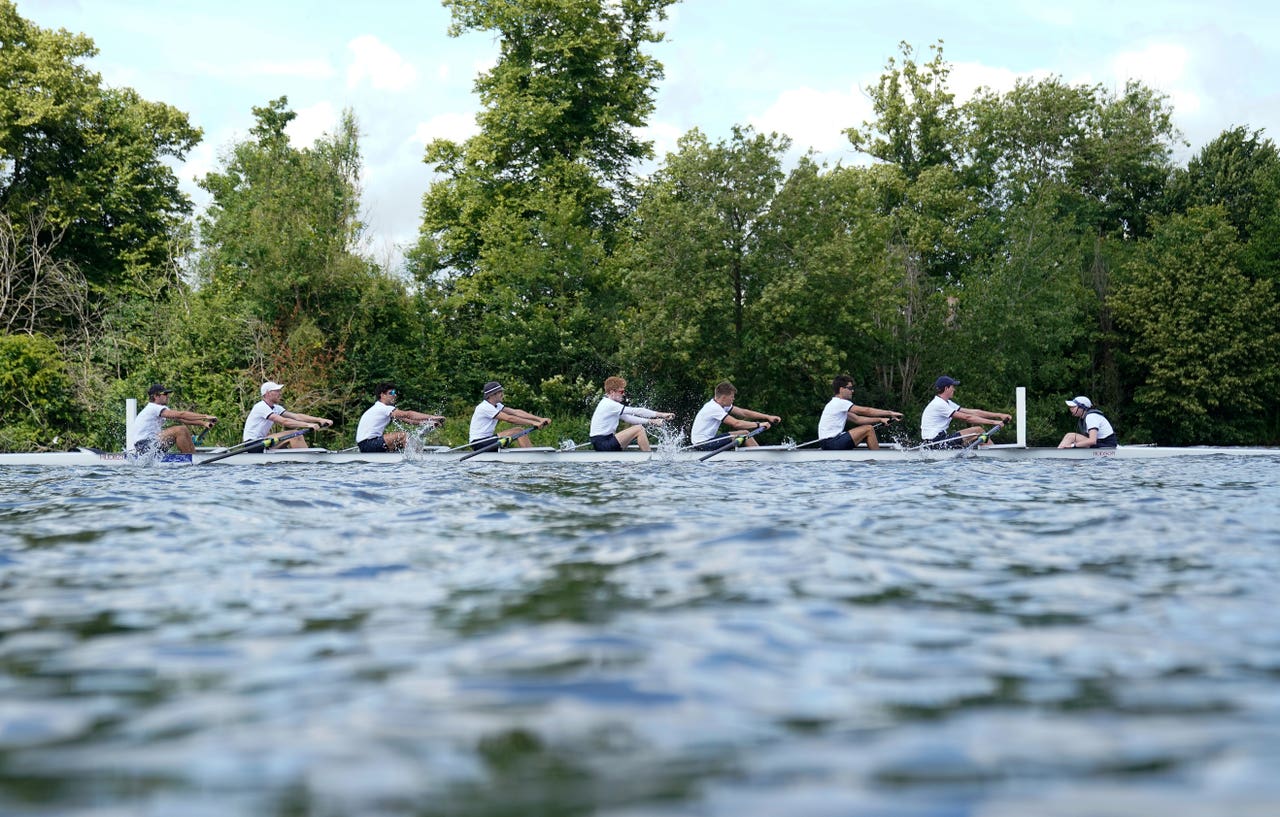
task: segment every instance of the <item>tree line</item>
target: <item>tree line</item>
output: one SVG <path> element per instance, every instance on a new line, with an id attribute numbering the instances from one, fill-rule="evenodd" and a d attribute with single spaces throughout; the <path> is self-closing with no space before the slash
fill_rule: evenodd
<path id="1" fill-rule="evenodd" d="M 604 376 L 621 373 L 648 403 L 690 418 L 718 380 L 732 379 L 744 404 L 783 416 L 778 438 L 810 439 L 834 374 L 850 373 L 859 384 L 855 402 L 902 410 L 914 424 L 938 373 L 962 380 L 961 402 L 1009 411 L 1015 386 L 1028 386 L 1031 441 L 1051 442 L 1071 424 L 1061 400 L 1083 392 L 1105 408 L 1126 443 L 1277 443 L 1280 328 L 1280 154 L 1262 132 L 1234 124 L 1180 165 L 1172 158 L 1182 144 L 1167 97 L 1134 81 L 1119 90 L 1046 78 L 955 101 L 941 42 L 922 55 L 904 42 L 871 88 L 874 117 L 845 131 L 869 164 L 831 166 L 808 156 L 788 165 L 788 138 L 742 126 L 718 140 L 695 128 L 660 160 L 637 134 L 652 113 L 662 66 L 648 53 L 674 0 L 444 0 L 454 16 L 450 32 L 490 31 L 501 45 L 499 59 L 476 80 L 479 133 L 464 142 L 436 140 L 424 152 L 438 179 L 424 192 L 420 236 L 399 270 L 361 253 L 359 124 L 349 110 L 331 133 L 300 149 L 285 136 L 294 114 L 283 96 L 253 108 L 254 126 L 201 181 L 211 204 L 196 214 L 171 170 L 203 137 L 180 110 L 107 85 L 86 66 L 96 51 L 87 35 L 41 29 L 0 0 L 0 450 L 122 445 L 122 399 L 143 396 L 151 381 L 178 387 L 177 401 L 223 417 L 244 417 L 268 377 L 287 384 L 286 404 L 353 428 L 377 381 L 397 381 L 408 405 L 457 418 L 443 435 L 460 442 L 483 381 L 501 380 L 511 403 L 557 419 L 541 443 L 582 433 Z M 218 427 L 233 442 L 238 422 Z"/>

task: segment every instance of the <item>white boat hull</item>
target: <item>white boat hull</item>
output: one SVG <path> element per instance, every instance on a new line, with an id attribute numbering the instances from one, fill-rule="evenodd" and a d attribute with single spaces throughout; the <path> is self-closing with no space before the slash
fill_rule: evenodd
<path id="1" fill-rule="evenodd" d="M 962 457 L 980 460 L 1041 460 L 1156 459 L 1193 456 L 1280 456 L 1280 448 L 1122 446 L 1114 449 L 1025 447 L 1014 445 L 994 445 L 962 451 L 951 449 L 910 449 L 884 448 L 874 451 L 863 448 L 845 452 L 783 446 L 764 446 L 730 449 L 705 460 L 706 452 L 670 450 L 603 452 L 532 447 L 486 452 L 462 459 L 472 451 L 453 451 L 440 447 L 405 453 L 368 453 L 311 448 L 235 454 L 208 464 L 212 465 L 317 464 L 397 464 L 406 462 L 429 463 L 584 464 L 669 463 L 702 462 L 708 466 L 737 463 L 818 463 L 851 462 L 884 463 L 946 461 Z M 199 464 L 218 455 L 218 450 L 200 451 L 193 455 L 169 455 L 159 458 L 83 449 L 72 452 L 21 454 L 0 454 L 0 466 L 91 466 L 176 467 Z"/>

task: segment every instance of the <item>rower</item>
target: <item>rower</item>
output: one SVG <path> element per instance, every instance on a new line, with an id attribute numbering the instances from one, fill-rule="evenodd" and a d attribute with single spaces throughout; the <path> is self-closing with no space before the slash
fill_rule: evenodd
<path id="1" fill-rule="evenodd" d="M 654 411 L 650 409 L 626 405 L 626 380 L 620 377 L 612 376 L 605 380 L 603 385 L 605 394 L 594 411 L 590 427 L 590 438 L 595 451 L 619 451 L 628 447 L 631 442 L 636 442 L 642 451 L 650 451 L 651 447 L 646 430 L 646 425 L 660 426 L 666 420 L 674 419 L 675 414 Z M 621 431 L 617 430 L 620 421 L 633 424 Z"/>
<path id="2" fill-rule="evenodd" d="M 271 432 L 273 425 L 279 425 L 288 429 L 309 429 L 316 430 L 334 425 L 332 420 L 286 410 L 279 402 L 284 386 L 276 382 L 269 380 L 260 385 L 261 400 L 254 405 L 245 421 L 242 437 L 243 442 L 257 441 L 267 437 Z M 288 439 L 286 447 L 305 448 L 307 444 L 301 435 Z M 247 449 L 253 452 L 264 451 L 264 443 Z"/>
<path id="3" fill-rule="evenodd" d="M 216 423 L 217 417 L 210 415 L 168 408 L 169 396 L 173 391 L 160 384 L 153 384 L 148 391 L 148 404 L 136 414 L 130 433 L 137 454 L 146 454 L 153 451 L 164 453 L 176 445 L 179 452 L 189 454 L 195 453 L 195 445 L 189 424 L 209 429 Z M 164 420 L 176 420 L 178 424 L 162 428 Z"/>
<path id="4" fill-rule="evenodd" d="M 971 408 L 963 408 L 951 399 L 960 382 L 944 374 L 936 379 L 934 386 L 935 396 L 922 412 L 921 431 L 923 442 L 943 447 L 962 447 L 984 433 L 984 426 L 1002 424 L 1011 421 L 1011 415 Z M 952 418 L 973 424 L 956 433 L 948 433 Z"/>
<path id="5" fill-rule="evenodd" d="M 489 381 L 482 388 L 482 401 L 475 407 L 471 421 L 469 439 L 472 450 L 479 450 L 492 445 L 496 437 L 501 448 L 509 445 L 513 436 L 520 447 L 530 447 L 531 443 L 528 436 L 515 427 L 505 429 L 500 432 L 495 431 L 500 421 L 518 426 L 544 428 L 551 424 L 551 420 L 503 404 L 504 389 L 498 381 Z"/>
<path id="6" fill-rule="evenodd" d="M 768 428 L 782 421 L 780 417 L 758 412 L 734 405 L 737 389 L 731 382 L 726 380 L 715 386 L 713 398 L 702 407 L 694 419 L 690 434 L 690 440 L 693 448 L 705 451 L 715 450 L 726 444 L 733 435 L 718 436 L 722 424 L 733 430 L 747 432 L 761 428 Z M 755 437 L 745 437 L 745 446 L 757 446 Z"/>
<path id="7" fill-rule="evenodd" d="M 356 433 L 357 446 L 362 453 L 372 453 L 402 450 L 407 439 L 407 432 L 383 432 L 392 419 L 413 425 L 427 425 L 440 426 L 446 417 L 395 408 L 399 391 L 393 383 L 385 382 L 377 385 L 377 401 L 361 416 Z"/>
<path id="8" fill-rule="evenodd" d="M 874 425 L 892 420 L 900 420 L 904 416 L 898 412 L 857 405 L 851 401 L 855 390 L 853 378 L 846 374 L 835 376 L 832 382 L 833 396 L 824 407 L 818 425 L 819 446 L 824 450 L 851 450 L 863 443 L 872 451 L 880 448 Z M 852 423 L 854 427 L 846 429 L 847 423 Z"/>

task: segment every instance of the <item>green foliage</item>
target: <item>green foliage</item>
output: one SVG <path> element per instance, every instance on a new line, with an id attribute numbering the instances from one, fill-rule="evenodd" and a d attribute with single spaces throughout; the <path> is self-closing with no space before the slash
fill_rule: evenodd
<path id="1" fill-rule="evenodd" d="M 59 238 L 58 257 L 78 267 L 100 298 L 155 297 L 158 282 L 171 286 L 171 244 L 191 206 L 168 163 L 181 159 L 200 139 L 201 131 L 189 125 L 186 115 L 165 104 L 145 101 L 133 89 L 102 88 L 100 77 L 82 65 L 97 52 L 87 36 L 42 29 L 21 18 L 10 0 L 0 0 L 0 115 L 0 208 L 16 222 L 27 222 L 38 212 L 51 237 Z"/>
<path id="2" fill-rule="evenodd" d="M 254 110 L 257 121 L 248 139 L 233 146 L 222 168 L 200 181 L 214 201 L 200 220 L 202 246 L 198 264 L 200 287 L 181 311 L 173 313 L 172 342 L 163 357 L 192 379 L 188 394 L 214 414 L 242 417 L 259 396 L 258 384 L 268 377 L 287 384 L 286 404 L 306 413 L 337 418 L 357 417 L 365 407 L 365 391 L 381 379 L 421 376 L 425 365 L 414 357 L 428 358 L 423 332 L 403 283 L 376 268 L 356 252 L 362 226 L 358 218 L 360 157 L 357 122 L 348 110 L 336 130 L 303 149 L 290 146 L 285 128 L 295 117 L 283 97 Z"/>
<path id="3" fill-rule="evenodd" d="M 487 0 L 447 0 L 455 20 L 450 33 L 477 30 L 495 31 L 501 44 L 499 62 L 475 83 L 481 99 L 480 133 L 462 145 L 440 140 L 428 146 L 427 159 L 442 177 L 425 195 L 420 242 L 410 256 L 410 265 L 423 287 L 423 309 L 432 316 L 431 340 L 445 362 L 440 373 L 456 387 L 494 377 L 533 386 L 569 371 L 604 376 L 616 344 L 612 314 L 619 305 L 608 262 L 617 242 L 621 210 L 629 196 L 632 166 L 652 149 L 634 135 L 652 110 L 654 85 L 662 76 L 661 65 L 642 50 L 662 37 L 652 27 L 674 0 L 522 0 L 500 3 Z"/>
<path id="4" fill-rule="evenodd" d="M 1276 387 L 1280 385 L 1280 310 L 1270 281 L 1250 281 L 1238 269 L 1239 243 L 1222 207 L 1196 208 L 1163 221 L 1143 253 L 1125 270 L 1126 281 L 1112 299 L 1118 323 L 1128 333 L 1135 360 L 1143 370 L 1135 395 L 1136 422 L 1158 440 L 1171 443 L 1232 443 L 1254 438 L 1260 433 Z"/>
<path id="5" fill-rule="evenodd" d="M 963 404 L 1009 411 L 1015 385 L 1030 388 L 1032 442 L 1050 443 L 1070 424 L 1060 400 L 1084 392 L 1105 406 L 1125 441 L 1254 442 L 1280 436 L 1280 410 L 1265 398 L 1280 386 L 1280 318 L 1273 291 L 1280 273 L 1280 158 L 1271 142 L 1244 127 L 1227 130 L 1178 171 L 1170 163 L 1177 135 L 1165 97 L 1134 82 L 1117 91 L 1047 78 L 955 104 L 940 42 L 922 64 L 905 42 L 871 89 L 875 118 L 847 131 L 852 145 L 876 160 L 871 167 L 783 166 L 788 140 L 738 127 L 722 142 L 692 130 L 647 180 L 634 175 L 652 148 L 636 134 L 651 114 L 662 66 L 646 52 L 673 0 L 448 0 L 454 33 L 492 31 L 500 44 L 499 62 L 477 79 L 481 133 L 463 143 L 434 141 L 425 154 L 440 176 L 424 196 L 420 239 L 408 256 L 414 287 L 360 255 L 358 127 L 349 111 L 335 130 L 304 149 L 291 145 L 286 131 L 294 116 L 283 97 L 254 110 L 255 126 L 202 182 L 213 201 L 194 223 L 166 162 L 183 156 L 200 136 L 180 111 L 104 86 L 84 64 L 96 52 L 88 37 L 34 27 L 0 0 L 0 327 L 0 446 L 33 448 L 59 436 L 116 448 L 123 440 L 121 404 L 157 381 L 179 388 L 174 404 L 225 418 L 209 441 L 232 443 L 264 377 L 284 381 L 289 407 L 335 418 L 348 435 L 380 380 L 396 381 L 404 406 L 452 417 L 433 442 L 461 443 L 482 382 L 500 378 L 512 404 L 556 419 L 534 442 L 582 441 L 604 376 L 624 373 L 638 401 L 690 416 L 721 378 L 737 383 L 742 405 L 783 415 L 782 435 L 808 439 L 835 373 L 854 375 L 861 403 L 902 410 L 913 427 L 935 376 L 945 370 L 964 381 Z M 174 259 L 190 257 L 185 280 Z"/>
<path id="6" fill-rule="evenodd" d="M 67 442 L 69 431 L 73 431 L 77 414 L 65 361 L 54 342 L 48 337 L 24 334 L 0 334 L 0 450 L 41 450 L 63 447 L 53 442 L 53 437 L 59 435 Z"/>
<path id="7" fill-rule="evenodd" d="M 943 60 L 942 45 L 940 41 L 929 49 L 935 54 L 928 63 L 918 63 L 914 57 L 914 49 L 906 42 L 900 43 L 901 66 L 895 58 L 889 59 L 876 87 L 868 89 L 877 119 L 873 122 L 864 122 L 861 128 L 850 128 L 845 131 L 854 147 L 884 162 L 895 165 L 911 180 L 929 168 L 952 165 L 959 131 L 953 96 L 946 87 L 951 67 Z"/>
<path id="8" fill-rule="evenodd" d="M 1245 128 L 1237 127 L 1224 132 L 1193 157 L 1185 170 L 1176 171 L 1169 186 L 1167 207 L 1169 212 L 1182 212 L 1194 206 L 1221 205 L 1244 246 L 1241 258 L 1241 271 L 1252 278 L 1264 278 L 1280 283 L 1280 154 L 1270 139 L 1264 139 L 1258 131 L 1250 133 Z"/>

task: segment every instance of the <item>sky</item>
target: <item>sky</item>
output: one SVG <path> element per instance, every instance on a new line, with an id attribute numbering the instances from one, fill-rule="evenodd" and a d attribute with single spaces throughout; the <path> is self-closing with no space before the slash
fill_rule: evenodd
<path id="1" fill-rule="evenodd" d="M 897 0 L 681 0 L 658 26 L 666 39 L 650 49 L 666 70 L 645 135 L 662 158 L 685 132 L 698 127 L 714 142 L 728 138 L 734 124 L 790 136 L 793 160 L 809 150 L 828 163 L 864 164 L 841 131 L 873 117 L 865 88 L 872 86 L 905 40 L 923 63 L 932 57 L 928 46 L 942 40 L 953 94 L 962 102 L 980 86 L 1009 90 L 1019 78 L 1060 77 L 1071 84 L 1100 84 L 1119 91 L 1132 78 L 1167 95 L 1187 146 L 1174 157 L 1182 164 L 1228 127 L 1244 126 L 1280 142 L 1280 6 L 1243 0 L 1212 3 L 1159 0 L 1045 2 L 1041 0 Z M 194 180 L 218 168 L 229 146 L 247 137 L 255 108 L 284 95 L 298 116 L 288 131 L 294 144 L 305 147 L 336 127 L 343 109 L 352 108 L 361 130 L 365 250 L 384 263 L 398 265 L 405 247 L 416 241 L 421 199 L 434 176 L 422 159 L 425 145 L 435 137 L 463 140 L 475 132 L 475 77 L 495 63 L 498 45 L 490 32 L 448 37 L 449 11 L 434 0 L 215 0 L 17 0 L 18 13 L 41 27 L 85 33 L 100 51 L 89 64 L 110 87 L 132 87 L 147 99 L 174 105 L 204 132 L 204 140 L 176 171 L 198 207 L 208 201 Z"/>

